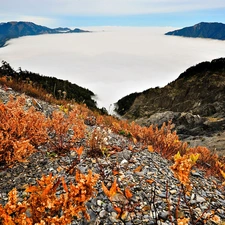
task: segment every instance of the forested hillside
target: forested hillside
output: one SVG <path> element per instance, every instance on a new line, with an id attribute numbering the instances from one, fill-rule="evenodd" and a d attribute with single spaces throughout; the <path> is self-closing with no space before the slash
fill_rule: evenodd
<path id="1" fill-rule="evenodd" d="M 3 61 L 0 70 L 0 74 L 1 82 L 6 84 L 10 87 L 18 91 L 24 92 L 34 97 L 42 97 L 44 101 L 53 97 L 59 100 L 73 100 L 76 102 L 85 104 L 89 107 L 93 109 L 97 109 L 96 102 L 91 98 L 95 95 L 93 92 L 85 88 L 83 88 L 66 80 L 58 79 L 54 77 L 43 76 L 39 74 L 27 71 L 20 68 L 19 71 L 14 70 L 7 62 Z"/>

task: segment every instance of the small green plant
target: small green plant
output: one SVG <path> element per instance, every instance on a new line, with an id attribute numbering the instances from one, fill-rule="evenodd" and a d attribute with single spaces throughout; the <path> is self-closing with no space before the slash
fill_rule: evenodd
<path id="1" fill-rule="evenodd" d="M 130 132 L 123 130 L 121 130 L 117 133 L 128 138 L 131 138 L 132 136 Z"/>

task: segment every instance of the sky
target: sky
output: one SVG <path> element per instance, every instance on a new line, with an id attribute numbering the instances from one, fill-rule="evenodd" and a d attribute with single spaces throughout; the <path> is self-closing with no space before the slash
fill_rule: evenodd
<path id="1" fill-rule="evenodd" d="M 220 22 L 225 23 L 225 0 L 6 0 L 0 0 L 0 22 L 15 21 L 30 21 L 35 23 L 53 28 L 61 26 L 62 27 L 75 27 L 98 26 L 167 26 L 178 27 L 191 26 L 200 22 Z"/>

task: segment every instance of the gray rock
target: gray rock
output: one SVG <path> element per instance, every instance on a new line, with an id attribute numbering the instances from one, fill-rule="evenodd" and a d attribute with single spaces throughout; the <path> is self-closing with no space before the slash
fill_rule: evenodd
<path id="1" fill-rule="evenodd" d="M 106 210 L 103 210 L 99 212 L 99 216 L 102 218 L 107 216 L 108 214 Z"/>
<path id="2" fill-rule="evenodd" d="M 169 212 L 163 211 L 159 213 L 158 216 L 159 218 L 164 220 L 165 221 L 166 221 L 169 215 Z"/>
<path id="3" fill-rule="evenodd" d="M 117 213 L 114 212 L 113 211 L 109 217 L 110 221 L 114 223 L 119 222 L 119 220 L 117 218 Z"/>
<path id="4" fill-rule="evenodd" d="M 145 126 L 150 126 L 152 124 L 156 125 L 157 124 L 160 128 L 165 122 L 167 123 L 168 121 L 177 119 L 180 115 L 180 113 L 176 112 L 169 111 L 165 111 L 165 112 L 156 113 L 152 115 L 148 118 L 146 120 L 144 123 Z"/>
<path id="5" fill-rule="evenodd" d="M 133 153 L 129 150 L 123 150 L 122 153 L 124 159 L 129 160 L 131 158 L 132 154 Z"/>

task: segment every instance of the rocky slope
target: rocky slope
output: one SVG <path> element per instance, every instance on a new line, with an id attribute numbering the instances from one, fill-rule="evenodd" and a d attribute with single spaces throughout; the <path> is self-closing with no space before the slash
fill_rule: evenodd
<path id="1" fill-rule="evenodd" d="M 77 28 L 73 30 L 72 30 L 68 28 L 57 28 L 53 29 L 43 26 L 37 25 L 31 22 L 25 22 L 19 21 L 21 22 L 13 22 L 1 23 L 0 26 L 0 47 L 3 47 L 7 41 L 13 38 L 17 38 L 23 36 L 34 35 L 47 34 L 66 33 L 72 33 L 89 32 Z"/>
<path id="2" fill-rule="evenodd" d="M 224 188 L 220 189 L 221 182 L 213 177 L 209 177 L 205 178 L 203 172 L 196 169 L 191 174 L 191 179 L 193 186 L 191 194 L 184 199 L 180 192 L 178 181 L 174 176 L 170 168 L 172 162 L 162 158 L 158 153 L 151 152 L 147 149 L 143 149 L 138 145 L 134 145 L 132 141 L 125 137 L 115 134 L 111 132 L 107 132 L 105 137 L 111 146 L 118 146 L 121 150 L 107 157 L 97 158 L 88 156 L 85 151 L 81 156 L 81 160 L 77 161 L 76 154 L 72 151 L 59 157 L 47 154 L 47 150 L 43 146 L 39 146 L 38 151 L 31 156 L 28 162 L 22 163 L 18 163 L 11 168 L 0 170 L 0 204 L 5 204 L 8 199 L 7 193 L 13 188 L 17 187 L 19 202 L 26 198 L 25 188 L 27 184 L 36 185 L 36 179 L 40 179 L 43 174 L 47 175 L 51 173 L 65 178 L 65 183 L 73 180 L 74 174 L 69 172 L 68 168 L 72 168 L 76 166 L 81 172 L 86 174 L 89 169 L 101 175 L 97 184 L 97 190 L 96 197 L 90 200 L 86 205 L 90 218 L 89 222 L 84 219 L 80 219 L 74 218 L 73 225 L 86 224 L 107 224 L 111 225 L 116 224 L 120 225 L 124 224 L 129 225 L 137 224 L 168 225 L 172 224 L 170 221 L 175 219 L 173 215 L 170 219 L 171 213 L 176 211 L 176 205 L 179 204 L 179 218 L 190 217 L 186 201 L 190 203 L 194 220 L 201 217 L 197 224 L 203 224 L 203 218 L 207 221 L 205 224 L 209 225 L 218 224 L 222 225 L 225 218 L 225 201 Z M 128 200 L 122 193 L 117 193 L 113 197 L 112 202 L 105 195 L 102 189 L 101 182 L 104 182 L 108 188 L 111 187 L 112 183 L 116 177 L 118 184 L 122 191 L 126 187 L 130 187 L 133 196 Z M 10 95 L 15 97 L 19 94 L 12 90 L 5 90 L 0 87 L 0 100 L 7 103 Z M 37 100 L 43 112 L 47 115 L 58 108 L 41 101 Z M 119 218 L 111 202 L 123 209 L 123 213 Z M 33 101 L 31 97 L 26 96 L 26 107 L 30 107 Z M 96 125 L 88 126 L 90 133 L 95 129 L 102 129 Z M 87 149 L 89 147 L 85 145 L 86 139 L 81 144 Z M 64 191 L 59 189 L 56 194 L 60 194 Z M 215 214 L 207 219 L 213 210 Z M 129 146 L 133 146 L 134 151 L 129 150 Z M 29 211 L 26 211 L 26 215 L 29 215 Z M 170 207 L 167 206 L 169 201 Z"/>
<path id="3" fill-rule="evenodd" d="M 225 40 L 225 24 L 221 23 L 210 23 L 202 22 L 200 23 L 190 27 L 185 27 L 185 28 L 173 31 L 168 32 L 164 35 L 170 35 L 188 37 L 192 37 L 197 38 L 195 37 L 202 38 L 208 38 L 221 40 Z"/>
<path id="4" fill-rule="evenodd" d="M 140 124 L 148 126 L 155 123 L 159 125 L 166 121 L 171 120 L 175 123 L 177 131 L 181 138 L 195 143 L 205 144 L 205 142 L 208 137 L 215 137 L 214 148 L 221 151 L 225 150 L 224 139 L 220 136 L 224 137 L 225 121 L 225 58 L 221 58 L 211 61 L 213 62 L 204 62 L 190 68 L 183 73 L 174 81 L 162 88 L 152 88 L 140 93 L 136 94 L 137 98 L 130 99 L 130 95 L 118 101 L 118 105 L 117 112 L 121 114 L 125 119 L 134 120 Z M 212 147 L 208 142 L 207 146 Z M 127 101 L 129 104 L 125 105 Z"/>

